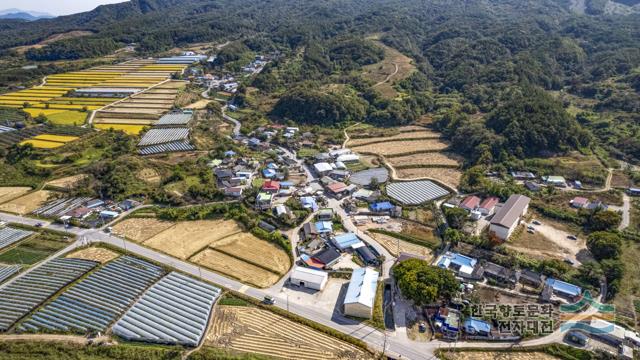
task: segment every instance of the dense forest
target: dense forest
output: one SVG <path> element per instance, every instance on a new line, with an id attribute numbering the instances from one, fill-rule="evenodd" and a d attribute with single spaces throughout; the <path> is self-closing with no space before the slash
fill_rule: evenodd
<path id="1" fill-rule="evenodd" d="M 640 159 L 640 94 L 640 15 L 634 0 L 605 1 L 587 0 L 584 9 L 575 9 L 573 2 L 566 0 L 493 0 L 489 1 L 401 0 L 262 1 L 230 0 L 135 0 L 129 2 L 99 7 L 91 12 L 32 22 L 0 21 L 0 55 L 17 58 L 11 47 L 36 43 L 54 34 L 75 30 L 89 30 L 95 35 L 55 43 L 24 54 L 30 60 L 74 59 L 103 55 L 124 44 L 135 43 L 140 54 L 152 54 L 190 43 L 233 41 L 217 55 L 215 66 L 241 62 L 249 52 L 277 52 L 284 55 L 265 69 L 252 85 L 265 95 L 277 100 L 270 114 L 275 119 L 336 126 L 355 121 L 364 121 L 385 127 L 414 122 L 426 114 L 432 115 L 436 125 L 453 141 L 455 149 L 470 159 L 470 163 L 502 161 L 509 157 L 521 158 L 574 150 L 586 150 L 596 142 L 618 157 L 632 161 Z M 378 63 L 384 56 L 384 50 L 375 42 L 367 39 L 373 35 L 383 44 L 399 51 L 412 59 L 415 70 L 410 76 L 394 85 L 398 97 L 382 97 L 362 74 L 363 67 Z M 456 98 L 455 102 L 442 102 L 443 97 Z"/>

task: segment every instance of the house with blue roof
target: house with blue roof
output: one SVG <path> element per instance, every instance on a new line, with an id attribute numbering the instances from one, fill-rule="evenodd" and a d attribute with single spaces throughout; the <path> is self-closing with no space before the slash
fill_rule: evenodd
<path id="1" fill-rule="evenodd" d="M 465 332 L 470 335 L 479 336 L 489 336 L 491 333 L 491 324 L 485 321 L 473 318 L 467 318 L 463 324 L 463 328 Z"/>
<path id="2" fill-rule="evenodd" d="M 315 223 L 316 229 L 319 234 L 329 234 L 333 232 L 333 223 L 329 221 L 319 221 Z"/>
<path id="3" fill-rule="evenodd" d="M 581 295 L 582 291 L 581 287 L 556 279 L 552 278 L 548 278 L 546 281 L 546 286 L 550 287 L 555 295 L 571 299 L 575 298 Z"/>
<path id="4" fill-rule="evenodd" d="M 262 171 L 263 177 L 268 178 L 272 178 L 276 176 L 276 170 L 267 168 Z"/>
<path id="5" fill-rule="evenodd" d="M 451 252 L 447 252 L 441 256 L 437 262 L 437 266 L 441 268 L 450 270 L 461 276 L 470 278 L 473 277 L 474 271 L 478 262 L 477 259 L 462 255 L 458 253 Z"/>
<path id="6" fill-rule="evenodd" d="M 344 251 L 350 248 L 360 247 L 365 244 L 353 233 L 346 233 L 344 234 L 337 235 L 331 240 L 334 244 L 339 250 Z"/>
<path id="7" fill-rule="evenodd" d="M 371 319 L 377 287 L 379 273 L 371 268 L 361 268 L 353 270 L 344 301 L 344 314 L 360 318 Z"/>
<path id="8" fill-rule="evenodd" d="M 302 206 L 306 209 L 310 209 L 314 212 L 318 210 L 318 206 L 315 199 L 313 197 L 307 196 L 305 197 L 301 197 L 300 200 Z"/>
<path id="9" fill-rule="evenodd" d="M 391 212 L 395 207 L 391 202 L 385 201 L 386 202 L 381 202 L 371 203 L 369 207 L 371 211 L 376 213 Z"/>

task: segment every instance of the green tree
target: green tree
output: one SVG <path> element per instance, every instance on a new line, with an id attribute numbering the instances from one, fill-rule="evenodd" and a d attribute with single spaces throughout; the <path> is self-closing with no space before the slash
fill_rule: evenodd
<path id="1" fill-rule="evenodd" d="M 453 228 L 447 228 L 445 231 L 443 236 L 445 241 L 450 242 L 452 246 L 453 245 L 457 245 L 460 242 L 464 240 L 464 236 L 465 236 L 462 232 Z"/>
<path id="2" fill-rule="evenodd" d="M 393 273 L 397 283 L 403 295 L 407 298 L 413 301 L 416 305 L 421 306 L 432 303 L 442 298 L 448 300 L 455 294 L 459 287 L 459 283 L 452 272 L 435 266 L 431 266 L 428 262 L 418 259 L 410 259 L 400 263 L 393 268 Z"/>
<path id="3" fill-rule="evenodd" d="M 618 226 L 622 220 L 622 216 L 617 212 L 605 210 L 599 210 L 594 212 L 589 221 L 588 224 L 590 228 L 595 231 L 599 231 L 612 230 L 618 227 Z"/>
<path id="4" fill-rule="evenodd" d="M 619 234 L 601 231 L 590 234 L 587 240 L 587 246 L 597 260 L 610 259 L 618 258 L 621 252 L 622 240 Z"/>
<path id="5" fill-rule="evenodd" d="M 445 216 L 450 227 L 454 229 L 462 229 L 467 221 L 469 215 L 467 211 L 463 209 L 458 207 L 452 208 L 445 208 L 444 211 Z"/>

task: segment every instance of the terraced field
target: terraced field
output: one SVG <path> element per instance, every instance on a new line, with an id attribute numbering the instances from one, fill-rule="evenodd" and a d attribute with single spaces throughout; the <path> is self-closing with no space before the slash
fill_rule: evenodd
<path id="1" fill-rule="evenodd" d="M 371 355 L 354 346 L 341 341 L 262 309 L 250 307 L 218 306 L 215 311 L 211 328 L 204 345 L 223 348 L 235 351 L 259 354 L 281 359 L 304 360 L 359 359 L 371 359 Z"/>
<path id="2" fill-rule="evenodd" d="M 46 134 L 42 134 L 36 136 L 31 139 L 25 140 L 20 143 L 23 144 L 31 144 L 34 148 L 49 149 L 57 148 L 63 146 L 67 143 L 80 139 L 74 136 L 56 135 Z"/>
<path id="3" fill-rule="evenodd" d="M 382 157 L 385 163 L 393 169 L 392 174 L 393 179 L 433 179 L 455 188 L 458 188 L 462 174 L 460 170 L 460 160 L 446 151 L 449 145 L 441 139 L 440 134 L 420 126 L 408 126 L 397 129 L 399 133 L 388 136 L 380 136 L 381 131 L 364 128 L 356 131 L 346 145 L 356 153 L 373 154 Z"/>
<path id="4" fill-rule="evenodd" d="M 25 194 L 32 189 L 29 187 L 0 187 L 0 204 L 11 200 L 21 196 Z"/>

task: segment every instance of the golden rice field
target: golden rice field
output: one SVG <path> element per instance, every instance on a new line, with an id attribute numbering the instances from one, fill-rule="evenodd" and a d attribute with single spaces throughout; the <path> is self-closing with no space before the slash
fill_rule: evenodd
<path id="1" fill-rule="evenodd" d="M 32 139 L 41 140 L 59 142 L 65 143 L 73 141 L 78 139 L 79 138 L 74 136 L 58 135 L 42 134 L 37 136 L 36 136 Z"/>
<path id="2" fill-rule="evenodd" d="M 20 145 L 22 145 L 31 144 L 34 148 L 47 149 L 52 149 L 60 147 L 64 145 L 64 143 L 55 142 L 40 140 L 35 140 L 31 139 L 29 140 L 25 140 L 20 143 Z"/>
<path id="3" fill-rule="evenodd" d="M 116 130 L 121 130 L 130 135 L 138 135 L 144 129 L 145 125 L 138 125 L 118 124 L 101 123 L 99 124 L 94 124 L 94 127 L 98 129 L 107 130 L 111 129 Z"/>

